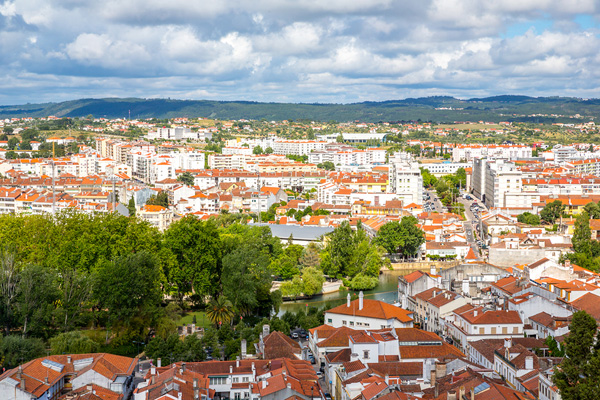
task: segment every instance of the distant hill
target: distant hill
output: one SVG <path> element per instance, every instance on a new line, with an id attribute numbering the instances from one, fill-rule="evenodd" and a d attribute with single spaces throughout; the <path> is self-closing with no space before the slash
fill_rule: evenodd
<path id="1" fill-rule="evenodd" d="M 84 117 L 91 114 L 96 117 L 117 118 L 127 118 L 130 112 L 132 118 L 205 117 L 228 120 L 232 119 L 301 120 L 329 121 L 333 120 L 341 122 L 358 120 L 366 122 L 416 121 L 420 120 L 441 123 L 451 123 L 457 121 L 477 121 L 482 120 L 491 122 L 508 121 L 545 123 L 574 121 L 569 117 L 578 114 L 587 119 L 600 117 L 600 100 L 559 97 L 534 97 L 506 95 L 465 100 L 441 96 L 377 102 L 367 102 L 347 104 L 267 103 L 240 101 L 182 100 L 125 98 L 83 99 L 58 103 L 33 104 L 9 106 L 0 106 L 0 118 L 17 117 L 43 117 L 51 115 L 59 117 Z"/>

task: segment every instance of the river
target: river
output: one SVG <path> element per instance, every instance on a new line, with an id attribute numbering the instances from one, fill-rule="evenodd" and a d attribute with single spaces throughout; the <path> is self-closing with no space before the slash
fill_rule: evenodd
<path id="1" fill-rule="evenodd" d="M 403 276 L 415 270 L 386 270 L 381 273 L 379 277 L 379 284 L 375 289 L 368 291 L 364 291 L 364 298 L 379 300 L 389 303 L 395 303 L 397 299 L 398 276 Z M 332 307 L 342 304 L 346 301 L 347 291 L 343 292 L 336 292 L 323 295 L 317 295 L 310 299 L 285 302 L 281 305 L 278 315 L 279 316 L 288 311 L 295 313 L 300 310 L 305 310 L 307 306 L 321 308 L 327 304 Z"/>

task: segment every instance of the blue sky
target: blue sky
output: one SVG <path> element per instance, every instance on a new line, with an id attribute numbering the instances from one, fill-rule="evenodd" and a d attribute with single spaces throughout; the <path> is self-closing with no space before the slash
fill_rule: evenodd
<path id="1" fill-rule="evenodd" d="M 0 0 L 0 105 L 70 100 L 85 97 L 128 97 L 299 102 L 330 102 L 341 103 L 384 100 L 436 95 L 448 95 L 464 98 L 503 94 L 546 96 L 600 97 L 600 2 L 596 0 L 223 0 L 216 1 L 171 0 Z"/>

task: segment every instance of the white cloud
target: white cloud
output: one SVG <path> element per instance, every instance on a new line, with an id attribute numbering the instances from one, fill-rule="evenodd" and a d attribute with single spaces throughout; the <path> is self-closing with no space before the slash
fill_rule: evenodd
<path id="1" fill-rule="evenodd" d="M 523 90 L 537 94 L 562 95 L 580 87 L 588 96 L 600 87 L 598 27 L 583 29 L 578 18 L 583 13 L 598 24 L 600 4 L 597 0 L 427 0 L 417 1 L 373 0 L 225 0 L 209 2 L 190 2 L 186 0 L 109 0 L 102 2 L 87 0 L 6 0 L 0 4 L 0 75 L 4 80 L 0 102 L 10 103 L 11 93 L 16 100 L 39 95 L 23 89 L 38 85 L 50 101 L 67 96 L 136 95 L 144 96 L 199 97 L 300 101 L 378 100 L 388 98 L 436 94 L 478 96 Z M 533 27 L 521 34 L 513 26 L 526 27 Z"/>

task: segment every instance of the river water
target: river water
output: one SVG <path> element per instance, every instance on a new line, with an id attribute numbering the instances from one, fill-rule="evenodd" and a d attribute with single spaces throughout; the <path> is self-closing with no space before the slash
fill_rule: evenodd
<path id="1" fill-rule="evenodd" d="M 379 284 L 375 289 L 363 292 L 365 298 L 378 300 L 390 303 L 395 303 L 397 299 L 398 276 L 403 276 L 415 270 L 386 270 L 381 273 L 379 277 Z M 300 310 L 305 310 L 307 306 L 323 308 L 326 305 L 334 307 L 344 303 L 348 292 L 344 291 L 342 292 L 337 292 L 321 295 L 317 295 L 310 299 L 285 302 L 281 305 L 278 315 L 279 316 L 288 311 L 295 313 Z M 354 293 L 355 291 L 349 292 Z"/>

